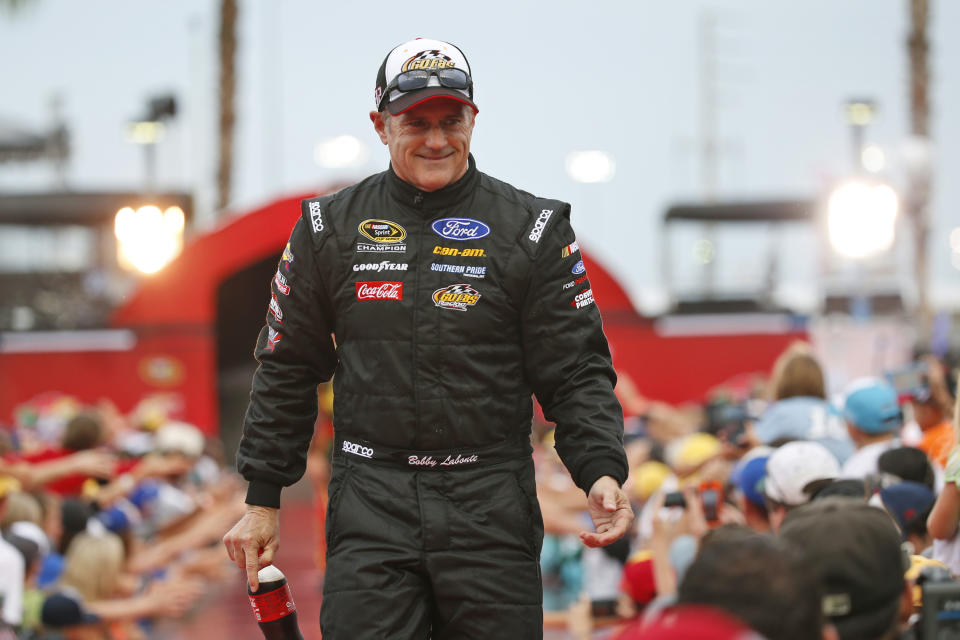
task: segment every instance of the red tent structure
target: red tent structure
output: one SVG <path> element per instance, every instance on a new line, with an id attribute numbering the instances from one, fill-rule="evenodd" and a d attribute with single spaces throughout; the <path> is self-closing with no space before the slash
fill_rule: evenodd
<path id="1" fill-rule="evenodd" d="M 113 313 L 109 331 L 84 332 L 23 342 L 12 350 L 8 344 L 0 359 L 0 415 L 7 420 L 17 405 L 47 391 L 61 391 L 88 403 L 110 397 L 121 411 L 129 411 L 142 397 L 164 393 L 176 407 L 176 415 L 212 434 L 239 429 L 255 363 L 251 352 L 269 300 L 268 284 L 298 213 L 300 196 L 280 199 L 225 220 L 218 228 L 193 238 L 174 262 L 153 276 L 146 277 L 132 296 Z M 630 377 L 643 396 L 673 403 L 702 400 L 710 388 L 747 372 L 767 372 L 775 358 L 791 340 L 804 337 L 803 329 L 744 330 L 742 326 L 718 334 L 709 327 L 663 330 L 663 319 L 646 318 L 637 313 L 622 285 L 588 250 L 582 253 L 597 304 L 601 311 L 617 369 Z"/>

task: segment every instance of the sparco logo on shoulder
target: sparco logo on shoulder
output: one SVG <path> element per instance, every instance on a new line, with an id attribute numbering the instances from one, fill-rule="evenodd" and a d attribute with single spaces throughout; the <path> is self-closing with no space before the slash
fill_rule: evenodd
<path id="1" fill-rule="evenodd" d="M 434 232 L 446 239 L 460 241 L 467 241 L 479 239 L 485 237 L 490 234 L 491 228 L 484 223 L 474 219 L 468 218 L 443 218 L 432 223 L 431 227 Z"/>
<path id="2" fill-rule="evenodd" d="M 370 282 L 355 282 L 357 300 L 402 300 L 403 296 L 403 282 L 381 281 L 372 281 Z"/>
<path id="3" fill-rule="evenodd" d="M 314 201 L 315 202 L 309 202 L 308 206 L 311 218 L 312 226 L 314 233 L 318 233 L 324 229 L 322 218 L 322 212 L 319 203 Z"/>
<path id="4" fill-rule="evenodd" d="M 548 221 L 553 214 L 553 210 L 543 209 L 540 214 L 531 232 L 528 237 L 529 240 L 535 243 L 539 243 L 544 229 Z"/>
<path id="5" fill-rule="evenodd" d="M 365 446 L 347 441 L 344 441 L 342 447 L 344 452 L 367 458 L 372 458 L 374 454 L 373 449 Z"/>

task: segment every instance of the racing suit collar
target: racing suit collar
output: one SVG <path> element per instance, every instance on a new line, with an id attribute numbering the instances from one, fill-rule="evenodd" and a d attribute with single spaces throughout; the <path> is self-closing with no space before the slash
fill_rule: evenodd
<path id="1" fill-rule="evenodd" d="M 430 192 L 425 192 L 399 178 L 390 165 L 387 172 L 390 195 L 401 203 L 418 209 L 433 210 L 449 207 L 467 198 L 473 191 L 479 176 L 474 158 L 471 152 L 468 156 L 468 167 L 466 173 L 454 183 L 436 191 Z"/>

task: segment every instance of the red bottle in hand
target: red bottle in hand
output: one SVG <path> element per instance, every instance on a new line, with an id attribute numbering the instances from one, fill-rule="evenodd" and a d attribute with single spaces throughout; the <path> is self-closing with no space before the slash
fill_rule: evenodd
<path id="1" fill-rule="evenodd" d="M 259 587 L 256 593 L 252 592 L 248 584 L 248 594 L 251 606 L 265 640 L 305 640 L 299 627 L 296 609 L 286 578 L 280 570 L 273 566 L 268 566 L 258 571 Z"/>

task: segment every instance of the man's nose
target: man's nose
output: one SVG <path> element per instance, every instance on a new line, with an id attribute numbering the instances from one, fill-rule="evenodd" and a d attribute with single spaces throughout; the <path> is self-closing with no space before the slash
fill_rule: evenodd
<path id="1" fill-rule="evenodd" d="M 446 146 L 446 135 L 441 126 L 432 126 L 428 131 L 426 138 L 426 145 L 431 148 L 439 149 Z"/>

